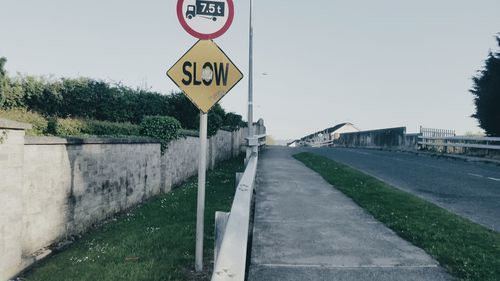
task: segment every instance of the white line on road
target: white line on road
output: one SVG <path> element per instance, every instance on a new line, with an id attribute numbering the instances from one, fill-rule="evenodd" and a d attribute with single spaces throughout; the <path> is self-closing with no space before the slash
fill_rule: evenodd
<path id="1" fill-rule="evenodd" d="M 485 178 L 491 180 L 500 182 L 500 179 L 492 177 L 487 177 L 477 174 L 472 173 L 468 173 L 468 175 L 481 178 Z"/>

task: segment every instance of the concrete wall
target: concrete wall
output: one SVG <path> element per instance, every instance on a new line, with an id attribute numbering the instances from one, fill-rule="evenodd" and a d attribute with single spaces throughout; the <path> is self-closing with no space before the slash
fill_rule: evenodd
<path id="1" fill-rule="evenodd" d="M 23 211 L 23 198 L 22 194 L 23 182 L 24 129 L 30 127 L 26 124 L 22 124 L 2 119 L 0 119 L 0 280 L 4 280 L 15 274 L 23 265 L 22 260 L 22 240 L 20 239 L 23 229 L 22 219 Z"/>
<path id="2" fill-rule="evenodd" d="M 48 137 L 24 137 L 23 125 L 3 122 L 0 118 L 0 137 L 3 130 L 9 135 L 0 146 L 0 281 L 6 280 L 36 260 L 36 252 L 69 236 L 83 232 L 94 224 L 131 207 L 161 192 L 168 192 L 176 185 L 197 174 L 199 150 L 199 139 L 195 137 L 186 137 L 173 141 L 162 156 L 160 152 L 160 144 L 154 141 L 141 139 L 67 139 Z M 207 156 L 209 167 L 213 168 L 217 163 L 237 155 L 242 151 L 241 146 L 245 143 L 246 129 L 233 132 L 220 131 L 209 140 Z M 257 128 L 256 131 L 263 132 L 266 128 Z"/>
<path id="3" fill-rule="evenodd" d="M 23 255 L 28 256 L 37 250 L 68 236 L 82 232 L 92 225 L 116 213 L 131 207 L 160 192 L 160 144 L 151 142 L 139 141 L 133 143 L 121 140 L 87 141 L 83 144 L 68 142 L 64 139 L 29 138 L 24 149 L 23 200 L 24 206 L 22 221 L 23 225 Z"/>
<path id="4" fill-rule="evenodd" d="M 396 128 L 392 128 L 376 130 L 355 132 L 351 133 L 347 133 L 341 134 L 339 139 L 338 144 L 347 147 L 354 147 L 377 148 L 383 148 L 387 149 L 394 148 L 401 148 L 405 146 L 405 141 L 406 127 L 398 127 Z"/>
<path id="5" fill-rule="evenodd" d="M 420 133 L 415 133 L 413 134 L 406 134 L 405 137 L 405 144 L 404 149 L 407 150 L 412 150 L 414 151 L 418 149 L 418 145 Z"/>

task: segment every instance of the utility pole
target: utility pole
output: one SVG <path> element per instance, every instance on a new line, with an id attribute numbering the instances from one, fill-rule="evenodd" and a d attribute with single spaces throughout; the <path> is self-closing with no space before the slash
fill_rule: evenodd
<path id="1" fill-rule="evenodd" d="M 250 5 L 249 30 L 249 62 L 248 85 L 248 114 L 247 118 L 248 122 L 248 137 L 249 139 L 254 136 L 253 125 L 253 20 L 252 16 L 253 12 L 253 0 L 250 0 Z M 252 153 L 252 146 L 247 147 L 246 159 L 248 160 Z"/>

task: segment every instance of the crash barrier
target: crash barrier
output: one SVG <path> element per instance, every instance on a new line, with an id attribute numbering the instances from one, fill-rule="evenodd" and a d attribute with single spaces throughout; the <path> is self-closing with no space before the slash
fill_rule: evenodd
<path id="1" fill-rule="evenodd" d="M 405 146 L 405 141 L 406 127 L 400 127 L 396 128 L 392 128 L 375 130 L 346 133 L 341 134 L 338 142 L 340 146 L 358 148 L 356 147 L 371 148 L 399 148 Z"/>
<path id="2" fill-rule="evenodd" d="M 316 143 L 310 143 L 309 145 L 312 147 L 320 147 L 331 146 L 335 144 L 336 142 L 336 140 L 331 140 L 331 141 Z"/>
<path id="3" fill-rule="evenodd" d="M 247 146 L 250 147 L 254 147 L 261 148 L 265 146 L 266 144 L 266 134 L 262 134 L 260 135 L 255 135 L 252 137 L 247 137 Z"/>
<path id="4" fill-rule="evenodd" d="M 243 281 L 245 276 L 248 240 L 249 238 L 249 231 L 251 208 L 258 158 L 257 153 L 253 153 L 249 159 L 246 167 L 237 185 L 233 203 L 229 214 L 220 212 L 216 212 L 215 241 L 215 253 L 214 270 L 211 281 Z"/>
<path id="5" fill-rule="evenodd" d="M 421 135 L 418 142 L 419 150 L 434 150 L 443 153 L 453 153 L 474 155 L 478 155 L 478 156 L 491 154 L 500 155 L 500 137 L 472 137 L 462 136 L 440 137 L 432 137 Z"/>

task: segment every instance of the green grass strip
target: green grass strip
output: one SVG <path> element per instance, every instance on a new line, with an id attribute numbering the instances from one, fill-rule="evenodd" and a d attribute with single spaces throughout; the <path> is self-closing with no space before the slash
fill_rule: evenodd
<path id="1" fill-rule="evenodd" d="M 235 191 L 235 173 L 243 169 L 243 158 L 237 158 L 224 163 L 218 168 L 207 173 L 205 224 L 205 272 L 201 274 L 194 273 L 197 188 L 197 181 L 196 177 L 189 180 L 184 184 L 170 193 L 161 195 L 119 216 L 116 220 L 86 234 L 67 249 L 45 260 L 24 275 L 22 280 L 73 281 L 86 280 L 90 281 L 101 280 L 111 281 L 138 280 L 210 280 L 209 274 L 213 267 L 214 211 L 229 211 Z"/>
<path id="2" fill-rule="evenodd" d="M 461 280 L 470 280 L 487 281 L 500 280 L 500 233 L 495 232 L 452 213 L 431 203 L 389 185 L 361 172 L 326 158 L 310 153 L 301 153 L 293 156 L 298 160 L 321 175 L 325 180 L 341 191 L 404 239 L 423 249 L 437 260 L 450 273 Z"/>

